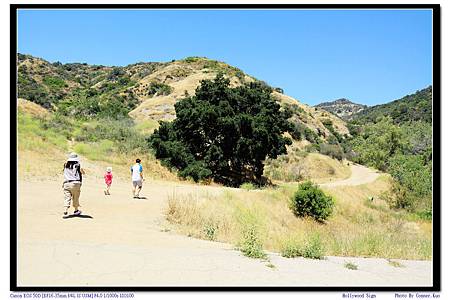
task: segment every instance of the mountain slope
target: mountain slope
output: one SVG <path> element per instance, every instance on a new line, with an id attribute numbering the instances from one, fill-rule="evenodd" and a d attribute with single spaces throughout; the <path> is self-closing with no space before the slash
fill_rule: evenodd
<path id="1" fill-rule="evenodd" d="M 97 114 L 99 110 L 103 110 L 110 114 L 127 114 L 139 123 L 148 121 L 171 120 L 175 118 L 174 104 L 187 95 L 193 95 L 202 80 L 212 79 L 219 73 L 230 79 L 232 87 L 258 80 L 238 69 L 223 62 L 216 61 L 201 57 L 189 57 L 185 59 L 163 63 L 155 62 L 145 63 L 141 62 L 123 67 L 113 67 L 73 63 L 69 64 L 53 63 L 28 55 L 18 54 L 18 96 L 39 104 L 46 108 L 56 110 L 61 103 L 68 102 L 69 113 L 73 113 L 72 108 L 75 102 L 84 101 L 92 111 L 86 112 L 87 116 Z M 293 110 L 294 114 L 292 121 L 313 131 L 320 141 L 334 134 L 323 123 L 332 123 L 335 131 L 344 136 L 348 131 L 344 122 L 332 114 L 319 108 L 313 108 L 281 93 L 279 89 L 273 88 L 273 95 L 283 107 Z"/>
<path id="2" fill-rule="evenodd" d="M 428 86 L 428 87 L 418 91 L 411 95 L 407 95 L 401 98 L 385 104 L 370 107 L 354 115 L 352 118 L 355 122 L 361 124 L 373 122 L 379 118 L 385 116 L 389 116 L 393 119 L 395 123 L 400 124 L 406 123 L 412 121 L 423 121 L 429 123 L 432 121 L 432 86 Z"/>
<path id="3" fill-rule="evenodd" d="M 321 103 L 315 106 L 316 107 L 321 108 L 339 117 L 344 120 L 348 120 L 352 118 L 353 115 L 367 108 L 367 106 L 351 102 L 350 100 L 343 98 L 328 102 Z"/>

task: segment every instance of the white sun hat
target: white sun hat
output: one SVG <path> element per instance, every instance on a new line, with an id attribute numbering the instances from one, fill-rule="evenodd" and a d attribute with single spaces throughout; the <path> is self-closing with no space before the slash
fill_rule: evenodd
<path id="1" fill-rule="evenodd" d="M 70 153 L 67 161 L 72 161 L 79 162 L 79 158 L 77 154 L 75 152 L 71 152 L 73 153 Z"/>
<path id="2" fill-rule="evenodd" d="M 112 167 L 107 167 L 106 170 L 108 172 L 112 172 Z"/>

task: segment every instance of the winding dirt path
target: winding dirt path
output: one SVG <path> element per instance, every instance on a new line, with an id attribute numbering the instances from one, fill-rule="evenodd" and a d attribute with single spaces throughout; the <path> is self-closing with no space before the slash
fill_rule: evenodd
<path id="1" fill-rule="evenodd" d="M 370 183 L 376 180 L 380 175 L 377 171 L 373 170 L 361 165 L 355 164 L 350 165 L 351 171 L 351 176 L 348 178 L 331 182 L 319 184 L 319 186 L 326 187 L 351 186 L 355 186 Z"/>
<path id="2" fill-rule="evenodd" d="M 383 259 L 329 257 L 325 260 L 311 260 L 300 258 L 288 259 L 274 253 L 270 253 L 270 261 L 276 268 L 267 267 L 267 263 L 245 257 L 231 245 L 194 239 L 167 231 L 163 214 L 169 195 L 173 193 L 185 194 L 192 193 L 221 193 L 227 188 L 198 186 L 154 181 L 146 182 L 141 195 L 147 198 L 137 200 L 131 198 L 131 185 L 128 181 L 115 180 L 109 197 L 102 194 L 103 182 L 101 178 L 85 176 L 80 199 L 84 218 L 61 219 L 63 196 L 60 179 L 40 181 L 18 181 L 18 286 L 25 286 L 410 286 L 428 286 L 432 284 L 431 261 L 399 261 L 406 267 L 397 269 Z M 355 165 L 353 175 L 340 183 L 361 183 L 357 176 L 364 175 L 364 183 L 376 175 Z M 358 264 L 358 270 L 354 271 L 344 268 L 345 261 Z"/>

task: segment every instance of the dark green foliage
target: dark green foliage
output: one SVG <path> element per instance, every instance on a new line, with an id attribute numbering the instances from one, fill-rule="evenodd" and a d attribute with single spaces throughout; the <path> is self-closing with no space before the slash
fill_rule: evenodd
<path id="1" fill-rule="evenodd" d="M 389 158 L 404 151 L 407 146 L 407 140 L 405 135 L 401 128 L 394 124 L 392 119 L 388 118 L 383 118 L 377 123 L 364 126 L 360 135 L 356 136 L 351 142 L 352 148 L 358 154 L 355 158 L 356 162 L 368 165 L 384 171 L 387 170 Z"/>
<path id="2" fill-rule="evenodd" d="M 331 126 L 332 128 L 333 124 L 332 121 L 329 119 L 322 119 L 321 122 L 324 126 L 328 128 L 329 127 Z"/>
<path id="3" fill-rule="evenodd" d="M 183 60 L 188 63 L 193 63 L 198 61 L 202 59 L 201 57 L 194 56 L 192 57 L 187 57 Z"/>
<path id="4" fill-rule="evenodd" d="M 169 95 L 173 90 L 174 89 L 170 86 L 166 84 L 157 82 L 151 82 L 149 85 L 148 90 L 148 94 L 151 95 L 157 96 L 164 95 Z"/>
<path id="5" fill-rule="evenodd" d="M 305 135 L 305 139 L 314 144 L 315 144 L 319 143 L 320 139 L 317 133 L 316 133 L 312 130 L 309 128 L 305 126 L 304 131 Z"/>
<path id="6" fill-rule="evenodd" d="M 198 180 L 208 178 L 232 186 L 239 186 L 245 182 L 253 182 L 261 185 L 264 166 L 263 162 L 267 157 L 275 158 L 280 154 L 286 154 L 286 145 L 290 144 L 290 140 L 282 136 L 283 132 L 288 131 L 290 124 L 286 121 L 290 116 L 285 112 L 280 110 L 280 106 L 270 97 L 271 89 L 263 86 L 258 83 L 251 83 L 235 88 L 230 88 L 229 80 L 220 75 L 214 80 L 204 80 L 196 90 L 195 96 L 186 98 L 176 103 L 175 108 L 177 118 L 171 123 L 162 122 L 160 126 L 149 139 L 149 143 L 155 151 L 156 157 L 170 166 L 178 169 L 180 176 L 189 176 Z"/>
<path id="7" fill-rule="evenodd" d="M 331 120 L 329 119 L 324 119 L 321 121 L 324 126 L 329 130 L 332 135 L 332 136 L 329 137 L 328 143 L 331 144 L 335 144 L 342 143 L 344 139 L 343 138 L 335 129 Z"/>
<path id="8" fill-rule="evenodd" d="M 318 135 L 304 124 L 300 122 L 292 122 L 289 132 L 294 140 L 303 140 L 305 139 L 312 143 L 316 143 L 316 144 L 320 142 L 320 139 Z M 290 114 L 292 112 L 288 110 L 287 110 Z"/>
<path id="9" fill-rule="evenodd" d="M 18 54 L 18 94 L 20 98 L 26 99 L 41 105 L 46 108 L 53 109 L 63 100 L 67 103 L 73 101 L 78 102 L 77 111 L 80 106 L 84 107 L 81 111 L 87 112 L 89 116 L 82 116 L 91 118 L 97 109 L 83 100 L 93 101 L 92 97 L 98 96 L 100 100 L 103 104 L 110 103 L 113 105 L 119 105 L 118 109 L 107 106 L 100 105 L 100 112 L 106 107 L 105 115 L 118 113 L 120 117 L 124 117 L 123 108 L 128 108 L 127 113 L 136 106 L 137 102 L 131 95 L 125 96 L 122 95 L 125 90 L 135 84 L 130 78 L 123 67 L 116 67 L 112 69 L 108 67 L 78 63 L 63 64 L 59 63 L 50 63 L 44 60 L 27 55 Z M 152 63 L 144 64 L 145 68 L 154 70 L 156 64 Z M 80 99 L 76 101 L 72 98 L 78 97 L 80 93 L 84 94 L 87 99 Z M 101 81 L 100 85 L 94 86 Z M 29 63 L 24 63 L 27 59 Z"/>
<path id="10" fill-rule="evenodd" d="M 85 91 L 79 90 L 69 97 L 58 103 L 58 111 L 62 114 L 67 116 L 74 117 L 81 119 L 93 118 L 100 112 L 100 108 L 99 99 L 96 97 L 87 97 Z"/>
<path id="11" fill-rule="evenodd" d="M 389 166 L 388 171 L 396 181 L 393 190 L 396 197 L 392 200 L 391 205 L 397 208 L 404 208 L 410 211 L 418 211 L 431 213 L 431 209 L 432 173 L 431 164 L 427 164 L 420 156 L 414 155 L 397 155 L 389 159 Z"/>
<path id="12" fill-rule="evenodd" d="M 126 96 L 114 94 L 108 95 L 109 94 L 99 95 L 92 90 L 84 90 L 80 89 L 75 91 L 69 96 L 57 104 L 58 110 L 61 114 L 79 119 L 107 118 L 118 119 L 127 118 L 128 112 L 134 108 L 137 104 L 137 99 L 131 96 Z"/>
<path id="13" fill-rule="evenodd" d="M 298 105 L 292 104 L 284 104 L 283 103 L 282 108 L 290 113 L 290 114 L 295 115 L 305 114 L 306 113 L 304 109 Z"/>
<path id="14" fill-rule="evenodd" d="M 312 217 L 318 221 L 325 221 L 332 213 L 334 205 L 334 202 L 331 196 L 327 196 L 318 186 L 309 181 L 300 184 L 292 200 L 291 204 L 291 208 L 295 215 L 299 217 L 304 217 L 308 216 Z"/>
<path id="15" fill-rule="evenodd" d="M 39 84 L 33 79 L 29 76 L 23 74 L 19 74 L 18 79 L 18 97 L 23 98 L 38 104 L 48 109 L 52 107 L 52 103 L 55 103 L 57 100 L 52 96 L 49 93 L 45 88 L 45 87 Z"/>
<path id="16" fill-rule="evenodd" d="M 354 137 L 350 142 L 345 144 L 345 148 L 351 148 L 355 155 L 348 157 L 359 163 L 368 165 L 390 173 L 393 179 L 392 197 L 388 199 L 392 207 L 404 209 L 416 213 L 425 218 L 431 217 L 432 179 L 432 129 L 431 124 L 423 121 L 416 122 L 414 121 L 397 124 L 390 118 L 381 118 L 374 124 L 358 125 L 359 130 L 354 132 Z"/>
<path id="17" fill-rule="evenodd" d="M 386 116 L 390 116 L 396 124 L 400 124 L 407 123 L 411 121 L 421 121 L 431 123 L 432 119 L 432 85 L 411 95 L 408 95 L 400 99 L 384 104 L 370 107 L 356 114 L 351 119 L 360 124 L 364 124 L 370 122 L 375 122 L 380 118 Z"/>
<path id="18" fill-rule="evenodd" d="M 116 67 L 110 72 L 110 73 L 107 78 L 109 80 L 117 80 L 124 76 L 126 74 L 124 70 L 122 68 Z"/>
<path id="19" fill-rule="evenodd" d="M 46 76 L 43 80 L 44 84 L 48 86 L 51 90 L 55 90 L 56 91 L 61 89 L 67 86 L 67 85 L 64 80 L 63 80 L 59 78 L 50 76 Z"/>

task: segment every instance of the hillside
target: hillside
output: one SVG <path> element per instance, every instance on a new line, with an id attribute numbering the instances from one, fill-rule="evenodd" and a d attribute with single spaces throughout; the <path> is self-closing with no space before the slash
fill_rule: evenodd
<path id="1" fill-rule="evenodd" d="M 361 111 L 353 116 L 352 119 L 356 123 L 362 124 L 374 122 L 381 117 L 390 116 L 396 124 L 401 124 L 413 121 L 422 121 L 430 124 L 432 120 L 432 86 L 429 87 L 422 89 L 411 95 L 407 95 L 401 98 L 385 104 L 373 106 Z"/>
<path id="2" fill-rule="evenodd" d="M 185 59 L 162 63 L 156 62 L 138 63 L 122 67 L 113 67 L 76 63 L 62 64 L 58 62 L 53 63 L 28 55 L 18 54 L 18 96 L 41 105 L 48 109 L 66 111 L 66 114 L 75 114 L 74 106 L 78 106 L 80 112 L 88 117 L 103 114 L 107 116 L 130 115 L 137 123 L 150 124 L 154 124 L 160 120 L 170 121 L 175 118 L 174 104 L 181 99 L 188 95 L 193 95 L 202 80 L 214 78 L 218 73 L 222 73 L 230 79 L 232 87 L 258 80 L 238 69 L 221 62 L 199 57 L 189 57 Z M 314 108 L 300 102 L 296 99 L 280 93 L 280 89 L 273 88 L 273 95 L 285 108 L 290 109 L 294 112 L 292 120 L 303 131 L 307 128 L 312 131 L 317 140 L 324 140 L 336 132 L 344 137 L 348 132 L 344 122 L 332 114 L 319 108 Z M 329 120 L 334 128 L 330 132 Z"/>
<path id="3" fill-rule="evenodd" d="M 347 99 L 342 98 L 329 102 L 320 103 L 314 107 L 317 107 L 323 109 L 339 117 L 344 120 L 351 120 L 352 116 L 362 111 L 368 107 L 365 105 L 354 103 Z"/>

